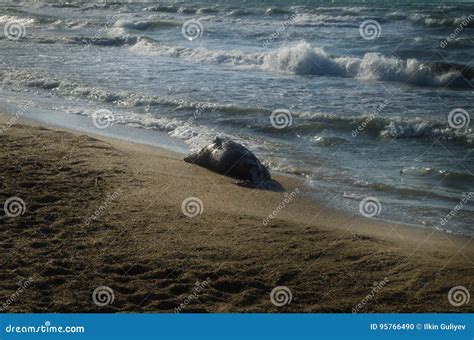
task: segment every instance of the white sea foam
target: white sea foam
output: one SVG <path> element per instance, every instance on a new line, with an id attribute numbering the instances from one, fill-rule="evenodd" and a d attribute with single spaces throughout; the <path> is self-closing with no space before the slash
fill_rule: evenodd
<path id="1" fill-rule="evenodd" d="M 18 16 L 2 15 L 4 16 L 0 16 L 0 23 L 2 24 L 6 23 L 13 22 L 20 24 L 24 26 L 31 26 L 35 23 L 35 19 L 31 18 L 19 17 Z"/>

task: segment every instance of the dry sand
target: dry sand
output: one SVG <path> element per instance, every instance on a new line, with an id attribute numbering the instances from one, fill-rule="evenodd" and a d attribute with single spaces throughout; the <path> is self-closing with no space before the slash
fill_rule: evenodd
<path id="1" fill-rule="evenodd" d="M 455 286 L 464 286 L 474 293 L 474 275 L 472 238 L 397 225 L 350 215 L 304 198 L 304 185 L 296 180 L 276 176 L 288 193 L 254 190 L 234 185 L 231 179 L 183 162 L 180 156 L 160 149 L 103 137 L 83 135 L 22 121 L 0 134 L 0 204 L 15 196 L 24 200 L 27 210 L 19 217 L 7 217 L 0 209 L 0 307 L 6 312 L 174 312 L 178 307 L 181 312 L 350 312 L 359 305 L 358 312 L 473 312 L 473 301 L 457 308 L 448 302 L 448 291 Z M 203 203 L 203 213 L 191 219 L 183 214 L 181 204 L 187 197 L 198 197 Z M 271 302 L 270 294 L 275 286 L 286 286 L 292 293 L 291 303 L 278 307 Z M 114 294 L 113 302 L 103 307 L 92 302 L 93 291 L 100 286 L 110 287 Z M 265 226 L 264 219 L 284 201 L 291 201 Z M 11 118 L 0 115 L 0 128 Z M 294 199 L 291 194 L 297 187 L 300 192 Z"/>

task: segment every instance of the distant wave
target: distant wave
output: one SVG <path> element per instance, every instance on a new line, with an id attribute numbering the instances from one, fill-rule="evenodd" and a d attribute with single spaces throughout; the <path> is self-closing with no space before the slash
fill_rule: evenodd
<path id="1" fill-rule="evenodd" d="M 178 13 L 180 6 L 166 5 L 155 5 L 153 6 L 152 6 L 144 8 L 144 11 L 160 12 L 171 13 Z"/>
<path id="2" fill-rule="evenodd" d="M 314 27 L 328 27 L 332 26 L 347 27 L 359 27 L 360 23 L 365 20 L 369 19 L 376 20 L 380 23 L 387 21 L 381 17 L 368 16 L 360 15 L 356 16 L 350 15 L 332 15 L 316 13 L 298 13 L 294 18 L 293 23 L 295 26 Z"/>
<path id="3" fill-rule="evenodd" d="M 279 15 L 292 14 L 295 13 L 291 10 L 286 9 L 279 7 L 270 7 L 265 10 L 267 15 Z"/>
<path id="4" fill-rule="evenodd" d="M 474 28 L 474 15 L 471 14 L 471 15 L 467 17 L 465 16 L 461 17 L 445 18 L 432 18 L 428 17 L 423 20 L 424 25 L 428 27 L 454 27 L 461 26 L 465 27 Z"/>
<path id="5" fill-rule="evenodd" d="M 144 20 L 134 21 L 130 20 L 120 19 L 113 26 L 118 27 L 136 30 L 149 30 L 163 28 L 173 27 L 177 27 L 183 25 L 180 22 L 172 20 Z"/>
<path id="6" fill-rule="evenodd" d="M 21 41 L 28 42 L 32 42 L 40 44 L 62 44 L 85 45 L 90 45 L 108 47 L 131 46 L 136 43 L 140 39 L 145 39 L 136 36 L 129 35 L 113 38 L 101 37 L 103 38 L 93 38 L 84 36 L 82 37 L 78 36 L 74 37 L 63 36 L 47 37 L 31 36 L 27 36 Z"/>
<path id="7" fill-rule="evenodd" d="M 0 16 L 0 23 L 16 22 L 24 26 L 31 26 L 35 24 L 36 20 L 33 18 L 28 17 L 24 17 L 9 15 L 4 15 Z"/>

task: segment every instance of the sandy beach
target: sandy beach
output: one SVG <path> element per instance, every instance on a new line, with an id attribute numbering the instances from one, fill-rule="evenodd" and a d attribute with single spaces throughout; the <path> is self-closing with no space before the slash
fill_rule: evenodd
<path id="1" fill-rule="evenodd" d="M 285 188 L 286 192 L 273 192 L 240 187 L 232 183 L 232 179 L 184 162 L 182 156 L 165 150 L 115 139 L 77 133 L 22 120 L 2 131 L 0 158 L 0 197 L 2 205 L 11 197 L 21 198 L 25 204 L 23 214 L 9 218 L 2 209 L 0 220 L 1 253 L 0 258 L 0 307 L 7 312 L 352 312 L 474 312 L 473 302 L 457 307 L 450 304 L 447 297 L 451 288 L 462 285 L 473 291 L 474 274 L 472 238 L 388 223 L 379 220 L 353 216 L 305 198 L 305 184 L 288 177 L 274 176 Z M 271 292 L 277 286 L 285 286 L 291 293 L 291 301 L 281 306 L 271 302 Z M 93 291 L 105 285 L 113 291 L 113 300 L 102 306 L 93 301 Z M 203 202 L 196 217 L 187 217 L 182 208 L 183 201 L 192 196 Z M 2 115 L 0 125 L 5 127 L 12 118 Z"/>

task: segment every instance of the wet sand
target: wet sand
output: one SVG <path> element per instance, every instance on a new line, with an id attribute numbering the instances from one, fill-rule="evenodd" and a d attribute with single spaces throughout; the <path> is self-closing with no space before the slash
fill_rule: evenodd
<path id="1" fill-rule="evenodd" d="M 5 312 L 399 312 L 473 312 L 473 301 L 458 307 L 448 303 L 448 293 L 452 287 L 463 286 L 473 292 L 474 275 L 472 238 L 448 234 L 427 229 L 419 229 L 351 215 L 329 208 L 326 204 L 305 199 L 305 187 L 300 181 L 275 175 L 286 189 L 286 193 L 247 189 L 233 184 L 231 179 L 182 161 L 181 156 L 165 150 L 121 140 L 66 131 L 22 120 L 0 132 L 0 204 L 12 197 L 22 198 L 26 208 L 21 216 L 9 217 L 0 209 L 0 307 Z M 185 216 L 182 208 L 183 200 L 195 196 L 203 203 L 196 217 Z M 282 306 L 272 303 L 271 292 L 278 286 L 286 287 Z M 99 287 L 109 287 L 102 296 L 92 293 Z M 0 116 L 0 127 L 6 127 L 10 117 Z"/>

